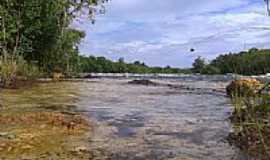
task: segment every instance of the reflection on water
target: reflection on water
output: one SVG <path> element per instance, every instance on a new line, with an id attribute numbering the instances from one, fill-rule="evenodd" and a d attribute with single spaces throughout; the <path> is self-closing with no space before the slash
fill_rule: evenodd
<path id="1" fill-rule="evenodd" d="M 220 94 L 210 94 L 196 91 L 188 92 L 167 87 L 159 87 L 128 85 L 126 80 L 99 80 L 98 82 L 94 81 L 73 83 L 71 82 L 40 84 L 28 90 L 10 91 L 6 91 L 3 99 L 5 106 L 34 107 L 50 110 L 54 110 L 61 109 L 66 111 L 75 110 L 84 114 L 95 123 L 95 133 L 91 140 L 91 150 L 104 150 L 106 154 L 101 159 L 126 160 L 158 160 L 169 159 L 173 160 L 200 159 L 215 160 L 248 159 L 235 148 L 229 145 L 226 141 L 226 137 L 231 129 L 230 125 L 227 119 L 231 111 L 228 99 Z M 188 82 L 172 81 L 169 83 L 178 84 L 184 84 L 196 88 L 203 88 L 205 89 L 223 87 L 224 83 L 210 82 Z M 11 94 L 18 97 L 10 99 Z"/>

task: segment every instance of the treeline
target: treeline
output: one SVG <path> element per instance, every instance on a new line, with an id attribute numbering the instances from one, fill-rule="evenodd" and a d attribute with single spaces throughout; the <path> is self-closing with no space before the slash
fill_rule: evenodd
<path id="1" fill-rule="evenodd" d="M 151 67 L 147 66 L 145 63 L 138 61 L 133 62 L 135 63 L 126 63 L 123 58 L 121 58 L 116 62 L 109 60 L 104 57 L 98 57 L 90 56 L 88 57 L 84 56 L 80 56 L 79 61 L 79 72 L 88 73 L 176 73 L 191 73 L 189 69 L 185 69 L 173 68 L 169 66 L 165 67 Z"/>
<path id="2" fill-rule="evenodd" d="M 35 75 L 38 69 L 40 72 L 49 74 L 55 72 L 68 73 L 66 74 L 81 72 L 104 72 L 121 73 L 125 72 L 136 73 L 192 73 L 215 74 L 236 73 L 248 75 L 255 74 L 264 74 L 270 72 L 270 50 L 264 50 L 252 49 L 247 52 L 241 52 L 238 54 L 221 55 L 208 65 L 203 58 L 199 58 L 194 62 L 192 70 L 167 67 L 149 67 L 140 62 L 126 63 L 121 59 L 117 62 L 110 61 L 103 57 L 83 57 L 79 55 L 78 47 L 81 40 L 85 35 L 85 33 L 75 29 L 70 28 L 70 25 L 75 18 L 82 14 L 88 13 L 91 20 L 95 14 L 104 13 L 104 7 L 101 5 L 108 0 L 82 0 L 78 1 L 70 0 L 2 0 L 0 6 L 0 81 L 8 81 L 22 75 Z M 24 68 L 22 72 L 19 68 Z"/>
<path id="3" fill-rule="evenodd" d="M 199 57 L 197 58 L 193 64 L 193 72 L 205 74 L 222 74 L 233 73 L 245 75 L 256 75 L 270 73 L 270 49 L 261 49 L 261 50 L 254 48 L 252 48 L 252 49 L 238 53 L 231 53 L 219 56 L 208 64 L 206 62 L 203 58 Z"/>

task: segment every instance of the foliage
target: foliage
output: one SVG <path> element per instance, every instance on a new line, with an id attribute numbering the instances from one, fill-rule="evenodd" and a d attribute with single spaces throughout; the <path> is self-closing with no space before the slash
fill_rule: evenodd
<path id="1" fill-rule="evenodd" d="M 219 69 L 222 74 L 230 73 L 234 73 L 246 75 L 256 75 L 270 73 L 270 50 L 266 49 L 260 50 L 253 48 L 246 52 L 241 52 L 237 54 L 232 54 L 232 53 L 225 55 L 221 55 L 211 62 L 210 65 L 215 67 Z"/>
<path id="2" fill-rule="evenodd" d="M 193 69 L 192 69 L 194 73 L 202 73 L 205 67 L 206 67 L 206 63 L 205 59 L 201 58 L 203 57 L 198 57 L 198 59 L 197 57 L 192 65 L 193 67 Z"/>
<path id="3" fill-rule="evenodd" d="M 201 71 L 202 74 L 212 75 L 216 74 L 220 74 L 221 73 L 219 68 L 215 67 L 216 66 L 206 65 Z"/>
<path id="4" fill-rule="evenodd" d="M 248 51 L 243 51 L 239 53 L 231 53 L 219 56 L 208 64 L 206 63 L 205 59 L 199 57 L 194 61 L 192 70 L 194 73 L 209 74 L 222 74 L 233 73 L 245 75 L 257 75 L 270 73 L 270 49 L 264 49 L 260 50 L 255 48 L 253 48 Z"/>
<path id="5" fill-rule="evenodd" d="M 21 79 L 26 80 L 33 79 L 39 76 L 40 72 L 37 66 L 33 64 L 29 63 L 28 63 L 20 56 L 12 56 L 4 54 L 5 55 L 0 56 L 0 85 L 5 86 L 9 86 L 17 80 Z"/>
<path id="6" fill-rule="evenodd" d="M 172 68 L 168 66 L 164 68 L 160 67 L 150 67 L 141 62 L 137 61 L 133 63 L 126 63 L 123 58 L 121 58 L 116 62 L 111 61 L 107 59 L 104 57 L 97 57 L 91 56 L 87 57 L 83 56 L 80 56 L 79 60 L 79 64 L 78 69 L 79 67 L 79 72 L 90 73 L 141 73 L 190 73 L 190 69 L 184 69 Z"/>
<path id="7" fill-rule="evenodd" d="M 29 62 L 35 61 L 39 67 L 48 72 L 52 72 L 56 67 L 61 68 L 65 73 L 76 69 L 76 62 L 78 55 L 78 45 L 80 41 L 84 36 L 84 33 L 70 28 L 70 24 L 74 18 L 82 13 L 82 11 L 88 11 L 90 19 L 98 12 L 105 12 L 103 7 L 98 8 L 94 7 L 106 1 L 104 0 L 100 1 L 98 0 L 83 0 L 79 1 L 69 0 L 1 0 L 0 7 L 0 54 L 8 53 L 11 55 L 20 55 Z"/>
<path id="8" fill-rule="evenodd" d="M 270 117 L 270 100 L 269 95 L 261 95 L 257 94 L 256 96 L 252 95 L 252 96 L 247 95 L 243 96 L 236 96 L 232 97 L 232 99 L 235 109 L 231 117 L 231 120 L 234 126 L 234 131 L 229 136 L 229 141 L 238 146 L 242 149 L 246 151 L 253 156 L 259 159 L 266 160 L 270 158 Z"/>
<path id="9" fill-rule="evenodd" d="M 6 57 L 8 56 L 4 55 L 0 57 L 0 85 L 3 86 L 9 85 L 15 77 L 17 69 L 17 64 L 15 60 L 14 61 L 12 57 Z"/>
<path id="10" fill-rule="evenodd" d="M 253 96 L 257 94 L 260 89 L 261 85 L 262 86 L 261 82 L 255 79 L 248 78 L 250 79 L 244 79 L 236 80 L 232 81 L 226 88 L 227 94 L 229 96 L 235 97 L 233 96 Z"/>

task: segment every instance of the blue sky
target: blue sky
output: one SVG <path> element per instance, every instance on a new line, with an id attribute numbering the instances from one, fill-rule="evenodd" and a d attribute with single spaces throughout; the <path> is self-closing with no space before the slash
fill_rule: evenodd
<path id="1" fill-rule="evenodd" d="M 73 26 L 86 32 L 86 37 L 82 42 L 80 46 L 80 53 L 87 55 L 104 56 L 113 60 L 123 57 L 126 61 L 131 62 L 137 60 L 143 61 L 152 66 L 164 66 L 168 65 L 178 67 L 189 67 L 198 55 L 210 60 L 223 53 L 234 52 L 254 47 L 263 48 L 270 48 L 270 17 L 266 16 L 265 3 L 261 0 L 151 0 L 112 0 L 110 3 L 106 4 L 107 14 L 97 16 L 95 25 L 92 25 L 90 21 L 82 17 L 74 22 Z M 194 48 L 195 52 L 191 53 L 189 48 Z"/>

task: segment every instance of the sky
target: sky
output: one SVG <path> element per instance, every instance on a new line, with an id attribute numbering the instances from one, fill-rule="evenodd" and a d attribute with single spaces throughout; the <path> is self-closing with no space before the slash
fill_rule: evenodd
<path id="1" fill-rule="evenodd" d="M 190 67 L 196 57 L 201 56 L 209 60 L 213 59 L 221 54 L 246 50 L 253 47 L 262 48 L 270 48 L 270 17 L 267 16 L 266 7 L 263 0 L 150 0 L 113 0 L 105 5 L 107 12 L 103 15 L 97 15 L 94 26 L 88 18 L 80 17 L 74 21 L 73 27 L 86 32 L 86 36 L 79 46 L 80 54 L 87 55 L 103 56 L 115 61 L 122 57 L 128 62 L 132 62 L 137 60 L 142 61 L 151 66 L 165 66 L 169 65 L 175 67 Z M 195 52 L 190 52 L 191 47 L 195 49 Z"/>

